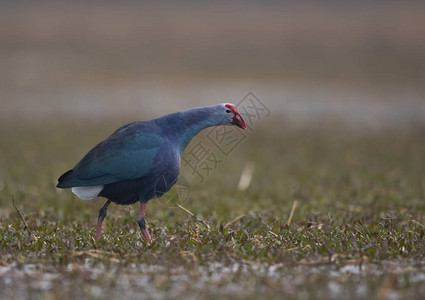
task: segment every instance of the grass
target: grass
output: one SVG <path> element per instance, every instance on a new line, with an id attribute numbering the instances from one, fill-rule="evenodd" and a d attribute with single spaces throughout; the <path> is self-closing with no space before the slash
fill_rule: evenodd
<path id="1" fill-rule="evenodd" d="M 275 119 L 272 128 L 258 128 L 201 184 L 186 167 L 181 170 L 190 183 L 190 197 L 182 205 L 210 224 L 210 229 L 180 209 L 166 207 L 156 200 L 149 201 L 147 212 L 147 220 L 154 242 L 151 246 L 144 242 L 136 222 L 138 206 L 110 206 L 101 240 L 96 244 L 93 239 L 96 219 L 102 200 L 86 201 L 78 199 L 69 191 L 60 191 L 54 187 L 57 177 L 75 164 L 87 150 L 122 123 L 115 120 L 107 123 L 67 124 L 58 121 L 45 124 L 4 124 L 0 129 L 0 254 L 0 298 L 139 298 L 170 298 L 255 298 L 259 297 L 296 299 L 303 298 L 421 298 L 425 293 L 424 235 L 425 231 L 425 142 L 421 127 L 401 132 L 355 132 L 323 125 L 319 129 L 299 128 Z M 245 192 L 237 190 L 240 172 L 249 160 L 255 167 L 251 184 Z M 11 202 L 12 196 L 37 239 L 32 238 Z M 297 204 L 290 226 L 288 219 L 295 200 Z M 230 222 L 242 214 L 246 216 L 223 228 Z"/>

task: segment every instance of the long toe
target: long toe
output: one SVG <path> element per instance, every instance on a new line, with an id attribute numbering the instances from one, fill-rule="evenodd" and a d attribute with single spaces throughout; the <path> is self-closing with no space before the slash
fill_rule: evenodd
<path id="1" fill-rule="evenodd" d="M 152 242 L 149 232 L 148 233 L 147 229 L 143 229 L 141 230 L 144 237 L 147 242 L 150 243 Z"/>
<path id="2" fill-rule="evenodd" d="M 101 230 L 97 229 L 99 230 L 96 230 L 95 241 L 97 242 L 100 238 L 101 234 Z"/>

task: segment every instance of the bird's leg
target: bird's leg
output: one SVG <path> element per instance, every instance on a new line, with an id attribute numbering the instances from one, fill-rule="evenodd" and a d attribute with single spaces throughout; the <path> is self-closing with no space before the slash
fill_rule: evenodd
<path id="1" fill-rule="evenodd" d="M 140 212 L 139 211 L 138 221 L 137 221 L 140 228 L 145 239 L 148 243 L 151 243 L 151 238 L 146 228 L 145 216 L 146 204 L 147 203 L 141 203 Z"/>
<path id="2" fill-rule="evenodd" d="M 99 239 L 101 234 L 102 223 L 107 214 L 107 209 L 109 205 L 111 202 L 111 200 L 107 200 L 104 205 L 100 208 L 99 213 L 97 227 L 96 232 L 95 239 L 96 243 Z"/>

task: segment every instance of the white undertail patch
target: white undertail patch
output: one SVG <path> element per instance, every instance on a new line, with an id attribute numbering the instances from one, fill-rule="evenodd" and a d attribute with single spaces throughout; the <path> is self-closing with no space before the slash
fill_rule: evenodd
<path id="1" fill-rule="evenodd" d="M 85 200 L 89 200 L 93 199 L 97 197 L 104 187 L 103 185 L 100 185 L 96 186 L 88 186 L 74 187 L 72 188 L 72 192 L 80 198 Z"/>

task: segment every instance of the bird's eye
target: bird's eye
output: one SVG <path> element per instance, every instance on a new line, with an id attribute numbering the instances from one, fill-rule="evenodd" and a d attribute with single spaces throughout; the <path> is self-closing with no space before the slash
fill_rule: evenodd
<path id="1" fill-rule="evenodd" d="M 231 110 L 226 110 L 226 113 L 231 113 Z"/>

